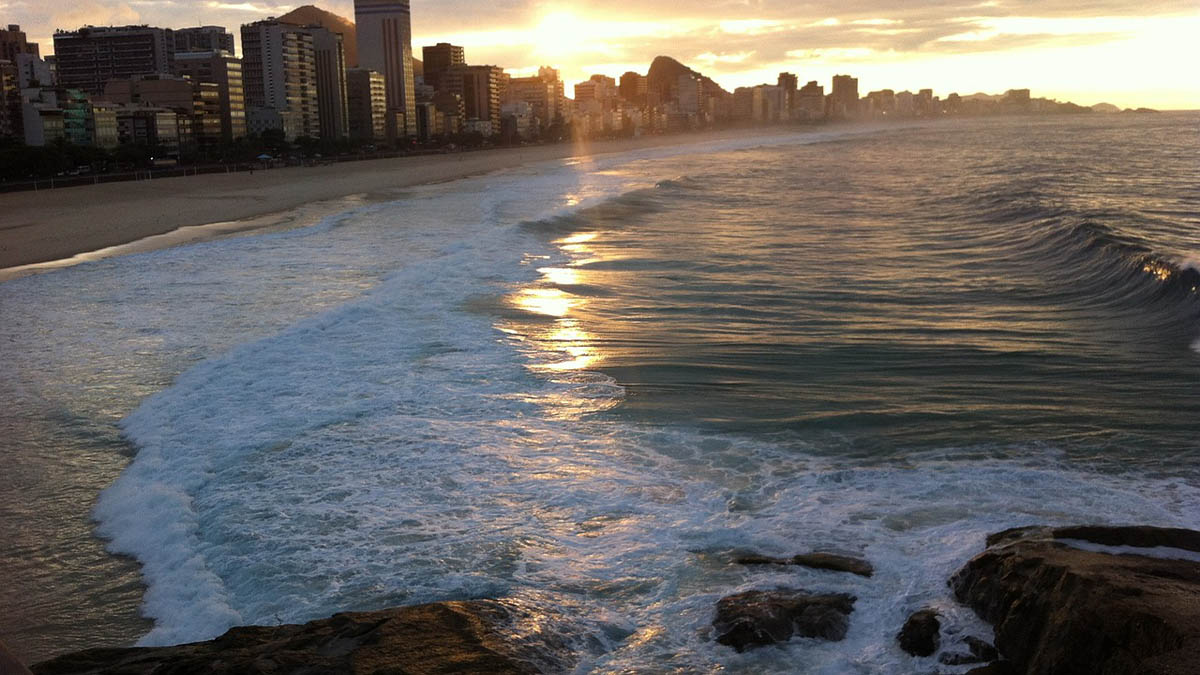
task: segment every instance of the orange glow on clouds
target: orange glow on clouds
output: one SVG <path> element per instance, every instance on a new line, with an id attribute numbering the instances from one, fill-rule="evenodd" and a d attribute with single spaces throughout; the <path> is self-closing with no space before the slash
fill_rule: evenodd
<path id="1" fill-rule="evenodd" d="M 416 18 L 414 45 L 445 41 L 466 46 L 468 62 L 497 64 L 518 75 L 532 74 L 540 64 L 560 68 L 571 96 L 571 86 L 597 72 L 616 77 L 628 70 L 644 73 L 655 55 L 666 54 L 712 77 L 727 89 L 773 81 L 781 70 L 796 73 L 802 82 L 815 79 L 828 89 L 833 74 L 848 73 L 860 78 L 860 90 L 933 88 L 936 94 L 990 92 L 1029 87 L 1035 95 L 1090 104 L 1104 101 L 1127 107 L 1200 108 L 1200 76 L 1194 64 L 1200 63 L 1200 9 L 1182 16 L 1118 17 L 1042 17 L 1032 16 L 952 17 L 946 22 L 964 27 L 909 49 L 858 45 L 856 37 L 898 40 L 921 31 L 902 20 L 887 17 L 798 19 L 730 18 L 715 20 L 669 17 L 670 7 L 662 7 L 663 18 L 651 19 L 587 14 L 566 4 L 543 8 L 523 25 L 448 33 L 424 34 Z M 805 45 L 804 31 L 839 31 L 843 44 Z"/>

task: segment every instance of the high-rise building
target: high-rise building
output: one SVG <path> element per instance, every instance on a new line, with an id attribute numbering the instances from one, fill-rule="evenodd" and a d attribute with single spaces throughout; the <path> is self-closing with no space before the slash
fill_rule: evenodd
<path id="1" fill-rule="evenodd" d="M 702 111 L 703 95 L 702 79 L 690 71 L 678 74 L 676 86 L 676 101 L 679 112 L 689 115 L 697 115 Z"/>
<path id="2" fill-rule="evenodd" d="M 894 90 L 888 89 L 869 92 L 865 98 L 870 108 L 870 113 L 877 116 L 885 116 L 894 115 L 896 111 L 896 96 Z"/>
<path id="3" fill-rule="evenodd" d="M 231 55 L 235 52 L 233 34 L 227 32 L 225 28 L 220 26 L 202 26 L 174 30 L 175 52 L 200 52 L 225 51 Z"/>
<path id="4" fill-rule="evenodd" d="M 781 115 L 781 119 L 789 119 L 793 117 L 793 112 L 796 106 L 796 100 L 798 85 L 798 79 L 796 75 L 788 72 L 782 72 L 778 74 L 777 86 L 783 91 L 783 101 Z"/>
<path id="5" fill-rule="evenodd" d="M 810 81 L 797 92 L 795 111 L 798 118 L 804 120 L 812 120 L 823 119 L 825 115 L 825 98 L 823 88 L 815 81 Z"/>
<path id="6" fill-rule="evenodd" d="M 270 19 L 242 25 L 243 73 L 248 130 L 257 134 L 272 127 L 282 129 L 286 138 L 293 139 L 300 136 L 317 137 L 320 133 L 316 64 L 312 33 L 302 28 Z"/>
<path id="7" fill-rule="evenodd" d="M 172 30 L 146 26 L 100 27 L 87 26 L 76 31 L 57 31 L 54 36 L 57 78 L 57 84 L 62 88 L 77 89 L 92 95 L 100 94 L 108 80 L 158 73 L 168 74 L 172 72 L 175 44 Z"/>
<path id="8" fill-rule="evenodd" d="M 544 128 L 560 117 L 559 98 L 558 93 L 562 84 L 552 81 L 548 81 L 539 76 L 523 78 L 511 78 L 506 90 L 505 101 L 509 103 L 522 102 L 529 104 L 533 115 Z"/>
<path id="9" fill-rule="evenodd" d="M 318 26 L 308 26 L 303 28 L 311 34 L 316 68 L 318 107 L 321 138 L 329 140 L 348 137 L 348 121 L 346 69 L 343 35 Z"/>
<path id="10" fill-rule="evenodd" d="M 919 90 L 914 99 L 915 114 L 922 116 L 930 116 L 934 114 L 934 99 L 932 89 L 927 88 Z"/>
<path id="11" fill-rule="evenodd" d="M 221 123 L 221 136 L 227 142 L 245 136 L 247 132 L 244 88 L 242 68 L 242 60 L 222 51 L 176 53 L 174 65 L 174 74 L 187 77 L 196 82 L 207 82 L 217 85 L 219 100 Z"/>
<path id="12" fill-rule="evenodd" d="M 645 106 L 648 87 L 648 78 L 636 72 L 630 71 L 625 73 L 620 77 L 619 84 L 619 94 L 622 99 L 637 106 Z"/>
<path id="13" fill-rule="evenodd" d="M 21 126 L 21 97 L 17 69 L 11 61 L 0 59 L 0 138 L 23 138 L 23 130 Z"/>
<path id="14" fill-rule="evenodd" d="M 568 100 L 565 94 L 565 83 L 561 78 L 558 70 L 548 66 L 541 66 L 538 71 L 538 77 L 545 81 L 553 83 L 557 100 L 557 116 L 558 120 L 566 121 L 570 118 L 571 108 L 568 104 Z"/>
<path id="15" fill-rule="evenodd" d="M 384 75 L 389 109 L 389 120 L 402 120 L 395 130 L 395 136 L 411 136 L 416 134 L 415 98 L 415 83 L 412 59 L 410 6 L 408 0 L 355 0 L 355 15 L 360 67 L 380 72 Z"/>
<path id="16" fill-rule="evenodd" d="M 460 95 L 464 104 L 466 119 L 494 122 L 498 130 L 500 122 L 501 86 L 503 71 L 500 67 L 489 65 L 472 66 L 468 65 L 460 65 L 449 68 L 443 75 L 444 91 Z"/>
<path id="17" fill-rule="evenodd" d="M 39 44 L 27 42 L 26 35 L 17 24 L 7 26 L 6 30 L 0 29 L 0 60 L 6 60 L 16 63 L 18 54 L 26 54 L 39 56 Z"/>
<path id="18" fill-rule="evenodd" d="M 381 141 L 387 138 L 386 117 L 387 111 L 385 78 L 380 72 L 364 69 L 351 69 L 346 71 L 348 120 L 348 131 L 351 138 L 362 141 Z"/>
<path id="19" fill-rule="evenodd" d="M 574 85 L 575 99 L 577 103 L 584 101 L 598 101 L 604 103 L 611 102 L 618 94 L 616 79 L 600 74 L 590 76 L 589 80 Z"/>
<path id="20" fill-rule="evenodd" d="M 828 101 L 829 105 L 827 113 L 831 117 L 838 118 L 853 117 L 857 115 L 859 99 L 858 92 L 858 79 L 847 75 L 834 75 L 832 82 L 832 88 Z"/>
<path id="21" fill-rule="evenodd" d="M 465 64 L 465 53 L 463 47 L 445 43 L 437 43 L 436 45 L 423 47 L 422 52 L 425 84 L 433 87 L 436 91 L 442 88 L 442 75 L 451 67 Z"/>
<path id="22" fill-rule="evenodd" d="M 746 122 L 758 122 L 765 121 L 768 110 L 768 104 L 766 98 L 766 87 L 761 86 L 753 87 L 738 87 L 733 93 L 733 116 L 736 120 Z"/>

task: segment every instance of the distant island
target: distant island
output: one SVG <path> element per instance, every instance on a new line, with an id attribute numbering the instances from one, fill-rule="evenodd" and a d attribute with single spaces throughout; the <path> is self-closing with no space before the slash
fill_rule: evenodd
<path id="1" fill-rule="evenodd" d="M 1091 106 L 1091 110 L 1095 112 L 1107 114 L 1116 113 L 1156 113 L 1160 111 L 1143 107 L 1136 108 L 1127 108 L 1123 109 L 1111 104 L 1102 102 Z"/>

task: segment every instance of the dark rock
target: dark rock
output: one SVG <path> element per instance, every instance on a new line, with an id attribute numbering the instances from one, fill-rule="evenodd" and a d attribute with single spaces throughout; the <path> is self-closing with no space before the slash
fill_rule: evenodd
<path id="1" fill-rule="evenodd" d="M 816 594 L 794 589 L 782 589 L 771 591 L 749 591 L 725 597 L 718 601 L 716 615 L 712 623 L 717 632 L 717 641 L 741 652 L 747 649 L 788 640 L 794 636 L 820 638 L 832 641 L 843 640 L 848 628 L 848 615 L 852 612 L 856 597 L 845 594 Z"/>
<path id="2" fill-rule="evenodd" d="M 543 656 L 531 656 L 528 648 L 518 646 L 503 637 L 513 622 L 526 620 L 500 601 L 480 600 L 464 602 L 445 602 L 369 612 L 342 613 L 326 619 L 298 625 L 238 627 L 210 641 L 168 647 L 92 649 L 65 655 L 33 666 L 35 675 L 140 675 L 186 673 L 242 675 L 293 675 L 413 673 L 420 674 L 475 672 L 519 674 L 571 668 L 567 663 L 547 664 Z"/>
<path id="3" fill-rule="evenodd" d="M 1193 673 L 1200 662 L 1200 562 L 1092 552 L 1069 547 L 1060 540 L 1076 539 L 1112 546 L 1161 546 L 1195 551 L 1200 543 L 1200 531 L 1146 527 L 1085 527 L 1061 528 L 1020 528 L 989 536 L 990 547 L 953 576 L 950 583 L 958 599 L 995 626 L 996 647 L 1018 672 L 1033 674 L 1103 673 L 1107 675 Z"/>
<path id="4" fill-rule="evenodd" d="M 734 561 L 738 564 L 747 565 L 765 565 L 769 564 L 780 565 L 787 565 L 791 563 L 790 559 L 780 558 L 776 558 L 754 554 L 737 557 Z"/>
<path id="5" fill-rule="evenodd" d="M 866 560 L 849 556 L 824 552 L 814 552 L 796 555 L 790 558 L 778 558 L 754 554 L 743 555 L 735 559 L 738 564 L 753 565 L 773 564 L 778 565 L 794 565 L 826 570 L 848 572 L 870 578 L 873 574 L 873 566 Z"/>
<path id="6" fill-rule="evenodd" d="M 966 675 L 1020 675 L 1018 670 L 1012 666 L 1009 662 L 1003 661 L 996 661 L 996 662 L 967 671 Z"/>
<path id="7" fill-rule="evenodd" d="M 987 536 L 987 546 L 992 547 L 1000 544 L 1023 540 L 1040 538 L 1078 540 L 1109 546 L 1128 546 L 1145 548 L 1168 547 L 1200 552 L 1200 532 L 1178 528 L 1162 528 L 1142 526 L 1080 526 L 1058 527 L 1031 526 L 1014 528 Z"/>
<path id="8" fill-rule="evenodd" d="M 967 646 L 971 655 L 977 659 L 977 662 L 989 662 L 997 660 L 999 656 L 998 652 L 994 646 L 987 642 L 975 636 L 966 636 L 963 641 Z"/>
<path id="9" fill-rule="evenodd" d="M 873 566 L 865 560 L 848 556 L 819 552 L 797 555 L 792 558 L 791 563 L 812 568 L 847 572 L 870 578 L 873 574 Z"/>
<path id="10" fill-rule="evenodd" d="M 938 613 L 934 610 L 926 608 L 913 613 L 906 621 L 896 637 L 902 649 L 912 655 L 922 657 L 929 656 L 937 651 L 940 641 Z"/>

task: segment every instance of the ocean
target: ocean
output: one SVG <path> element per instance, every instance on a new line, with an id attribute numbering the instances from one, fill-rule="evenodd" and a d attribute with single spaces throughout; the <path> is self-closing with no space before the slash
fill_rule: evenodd
<path id="1" fill-rule="evenodd" d="M 936 606 L 960 629 L 989 638 L 990 629 L 954 603 L 945 582 L 997 529 L 1030 524 L 1111 523 L 1200 527 L 1200 113 L 960 120 L 789 131 L 542 164 L 407 191 L 394 201 L 365 203 L 309 226 L 100 260 L 0 282 L 0 579 L 0 638 L 30 661 L 89 646 L 174 643 L 212 638 L 234 625 L 302 622 L 340 612 L 450 599 L 505 597 L 538 617 L 536 638 L 571 648 L 582 672 L 916 673 L 936 665 L 901 653 L 893 637 L 911 611 Z M 780 586 L 847 592 L 858 598 L 844 642 L 805 639 L 741 654 L 712 642 L 712 607 L 724 594 Z M 872 579 L 803 568 L 759 569 L 732 564 L 739 551 L 785 556 L 815 549 L 864 556 L 877 568 Z"/>

